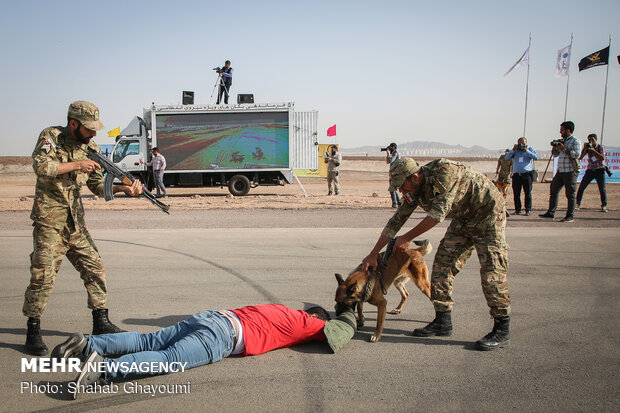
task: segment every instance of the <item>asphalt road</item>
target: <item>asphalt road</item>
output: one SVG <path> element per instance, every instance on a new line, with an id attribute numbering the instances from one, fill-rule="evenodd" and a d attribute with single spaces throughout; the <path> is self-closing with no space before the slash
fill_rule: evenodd
<path id="1" fill-rule="evenodd" d="M 338 354 L 331 354 L 322 342 L 251 357 L 230 359 L 177 374 L 152 377 L 120 383 L 116 394 L 82 394 L 77 401 L 69 400 L 66 388 L 74 373 L 20 373 L 26 321 L 21 312 L 32 241 L 26 218 L 13 227 L 0 229 L 0 310 L 0 367 L 4 376 L 0 383 L 1 411 L 235 411 L 244 412 L 335 411 L 483 411 L 618 411 L 620 350 L 619 313 L 620 279 L 619 231 L 615 228 L 592 228 L 562 225 L 511 227 L 507 231 L 510 253 L 509 285 L 513 308 L 510 347 L 493 352 L 476 352 L 472 344 L 491 330 L 492 323 L 480 288 L 478 259 L 474 256 L 455 280 L 454 336 L 447 338 L 413 338 L 410 331 L 429 322 L 434 317 L 431 303 L 409 283 L 411 296 L 400 316 L 388 315 L 380 343 L 368 343 L 376 318 L 375 307 L 366 305 L 366 325 Z M 110 319 L 128 330 L 147 332 L 172 324 L 199 310 L 233 308 L 245 305 L 276 302 L 300 309 L 316 303 L 332 310 L 335 285 L 334 272 L 349 273 L 373 245 L 383 220 L 368 220 L 365 228 L 345 227 L 324 211 L 313 211 L 316 223 L 309 228 L 207 228 L 136 228 L 99 225 L 95 216 L 91 230 L 107 267 Z M 49 348 L 64 340 L 70 332 L 91 330 L 91 316 L 79 275 L 65 259 L 43 319 L 43 333 Z M 161 394 L 135 393 L 136 384 L 189 388 L 188 394 Z M 446 228 L 438 227 L 428 233 L 433 246 L 437 246 Z M 389 306 L 398 304 L 398 293 L 392 288 L 388 293 Z M 235 222 L 235 210 L 222 215 Z M 434 252 L 426 258 L 430 267 Z M 33 385 L 46 392 L 33 392 Z"/>

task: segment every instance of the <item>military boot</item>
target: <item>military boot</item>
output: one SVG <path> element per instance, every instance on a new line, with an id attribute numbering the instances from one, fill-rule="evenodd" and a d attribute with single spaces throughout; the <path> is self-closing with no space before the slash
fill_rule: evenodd
<path id="1" fill-rule="evenodd" d="M 442 336 L 451 336 L 452 332 L 451 311 L 447 311 L 443 312 L 439 311 L 436 311 L 436 315 L 433 321 L 423 328 L 418 328 L 413 331 L 413 335 L 417 337 Z"/>
<path id="2" fill-rule="evenodd" d="M 121 329 L 108 320 L 108 309 L 96 309 L 92 311 L 93 321 L 93 328 L 92 335 L 106 334 L 117 333 L 127 331 Z"/>
<path id="3" fill-rule="evenodd" d="M 38 356 L 42 356 L 47 354 L 49 350 L 45 344 L 42 339 L 40 328 L 40 319 L 38 318 L 29 317 L 27 323 L 27 339 L 25 345 L 26 350 L 29 354 Z"/>
<path id="4" fill-rule="evenodd" d="M 510 316 L 505 316 L 507 317 L 494 318 L 494 326 L 492 331 L 484 337 L 476 342 L 476 346 L 478 350 L 488 351 L 507 346 L 510 344 L 509 337 L 509 328 Z"/>

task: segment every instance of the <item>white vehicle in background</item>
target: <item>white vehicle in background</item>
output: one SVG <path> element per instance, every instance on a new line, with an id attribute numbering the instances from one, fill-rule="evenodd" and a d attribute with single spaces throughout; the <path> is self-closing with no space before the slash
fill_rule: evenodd
<path id="1" fill-rule="evenodd" d="M 152 175 L 147 163 L 151 158 L 150 149 L 157 146 L 166 159 L 167 166 L 164 181 L 165 186 L 227 186 L 231 194 L 238 196 L 246 195 L 250 189 L 259 185 L 283 185 L 294 181 L 293 169 L 318 169 L 317 111 L 295 112 L 293 103 L 274 104 L 206 105 L 181 105 L 153 106 L 144 109 L 143 117 L 135 117 L 118 137 L 111 158 L 117 166 L 152 187 Z"/>

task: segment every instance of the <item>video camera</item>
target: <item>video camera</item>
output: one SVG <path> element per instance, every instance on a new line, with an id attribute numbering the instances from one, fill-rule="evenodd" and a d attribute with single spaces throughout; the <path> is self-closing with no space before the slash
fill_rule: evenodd
<path id="1" fill-rule="evenodd" d="M 564 140 L 562 139 L 555 139 L 550 142 L 551 146 L 556 147 L 560 145 L 560 144 L 564 144 Z"/>
<path id="2" fill-rule="evenodd" d="M 222 73 L 223 71 L 223 69 L 221 67 L 216 67 L 211 70 L 217 71 L 215 72 L 219 74 Z"/>

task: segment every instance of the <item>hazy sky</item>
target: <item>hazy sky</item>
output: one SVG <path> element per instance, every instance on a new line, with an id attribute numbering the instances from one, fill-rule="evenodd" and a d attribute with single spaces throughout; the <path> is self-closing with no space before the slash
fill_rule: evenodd
<path id="1" fill-rule="evenodd" d="M 606 46 L 612 34 L 604 145 L 620 146 L 620 66 L 616 58 L 620 51 L 620 0 L 512 1 L 341 1 L 337 0 L 283 1 L 157 1 L 58 1 L 0 0 L 0 56 L 0 110 L 2 155 L 30 155 L 40 131 L 47 126 L 65 124 L 68 104 L 75 100 L 90 100 L 98 105 L 105 128 L 97 138 L 97 143 L 114 143 L 105 132 L 118 126 L 123 127 L 149 104 L 178 104 L 183 90 L 194 90 L 197 103 L 208 103 L 217 77 L 211 69 L 229 59 L 235 71 L 231 93 L 254 93 L 256 102 L 295 102 L 297 110 L 319 110 L 319 142 L 334 142 L 326 136 L 326 128 L 337 123 L 336 142 L 345 147 L 425 140 L 495 149 L 511 146 L 522 133 L 526 77 L 526 66 L 502 76 L 527 48 L 529 32 L 532 36 L 527 132 L 531 145 L 546 150 L 550 139 L 556 138 L 564 113 L 566 78 L 555 78 L 556 53 L 574 37 L 570 74 L 568 118 L 576 123 L 576 136 L 582 138 L 591 132 L 600 133 L 606 66 L 578 72 L 578 60 Z"/>

